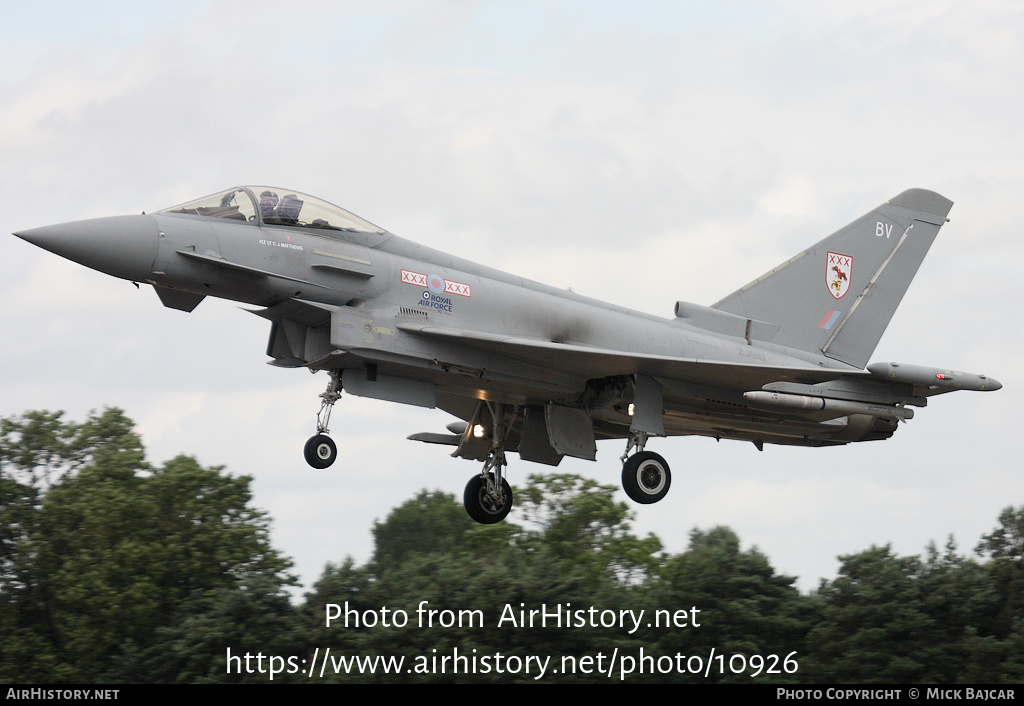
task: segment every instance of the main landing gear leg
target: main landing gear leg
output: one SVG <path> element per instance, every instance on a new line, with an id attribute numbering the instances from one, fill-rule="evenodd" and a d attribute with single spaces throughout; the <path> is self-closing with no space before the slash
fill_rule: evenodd
<path id="1" fill-rule="evenodd" d="M 504 424 L 504 405 L 485 402 L 492 415 L 492 445 L 480 474 L 472 477 L 465 488 L 464 497 L 464 506 L 471 518 L 482 524 L 491 524 L 499 522 L 508 515 L 513 505 L 513 496 L 511 488 L 504 476 L 504 470 L 507 465 L 504 449 L 505 434 L 506 428 Z M 509 425 L 515 418 L 515 410 Z"/>
<path id="2" fill-rule="evenodd" d="M 622 485 L 625 492 L 633 501 L 643 504 L 653 504 L 664 498 L 670 488 L 671 478 L 669 467 L 665 459 L 656 453 L 644 451 L 648 436 L 645 432 L 631 430 L 625 451 L 621 458 L 623 462 L 622 477 Z M 638 451 L 631 456 L 630 451 L 635 447 Z"/>
<path id="3" fill-rule="evenodd" d="M 341 396 L 341 374 L 339 370 L 330 370 L 327 389 L 319 395 L 322 401 L 320 410 L 317 415 L 317 434 L 307 441 L 304 448 L 304 456 L 309 465 L 317 469 L 325 469 L 334 463 L 337 457 L 337 448 L 332 439 L 326 435 L 329 431 L 328 426 L 333 406 Z"/>

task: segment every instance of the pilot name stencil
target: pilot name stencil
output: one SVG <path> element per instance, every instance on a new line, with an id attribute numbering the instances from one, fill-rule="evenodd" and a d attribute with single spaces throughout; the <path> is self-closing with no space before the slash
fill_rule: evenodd
<path id="1" fill-rule="evenodd" d="M 303 250 L 303 246 L 295 244 L 282 242 L 266 239 L 260 239 L 259 243 L 266 246 L 296 250 L 301 251 Z"/>

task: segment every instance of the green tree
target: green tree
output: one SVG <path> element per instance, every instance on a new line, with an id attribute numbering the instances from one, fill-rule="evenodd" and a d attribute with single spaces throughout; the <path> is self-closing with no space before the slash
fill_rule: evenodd
<path id="1" fill-rule="evenodd" d="M 117 676 L 110 666 L 154 645 L 161 631 L 227 591 L 251 589 L 255 581 L 269 596 L 294 580 L 286 573 L 290 563 L 270 547 L 266 514 L 250 508 L 249 477 L 228 477 L 218 468 L 203 468 L 191 457 L 179 457 L 158 468 L 145 462 L 143 446 L 130 421 L 118 410 L 107 410 L 79 425 L 63 424 L 58 415 L 32 414 L 4 426 L 4 478 L 10 485 L 20 473 L 23 498 L 32 496 L 31 508 L 22 500 L 23 520 L 15 537 L 4 592 L 0 597 L 0 627 L 4 632 L 0 677 L 25 681 L 85 682 Z M 33 444 L 52 444 L 51 449 L 32 449 Z M 267 582 L 277 587 L 268 593 Z"/>
<path id="2" fill-rule="evenodd" d="M 952 537 L 942 554 L 931 544 L 924 558 L 895 556 L 887 546 L 844 557 L 837 580 L 823 583 L 818 595 L 824 599 L 821 622 L 810 635 L 812 658 L 807 668 L 817 679 L 856 682 L 922 683 L 995 682 L 1005 679 L 1004 663 L 1009 647 L 1004 635 L 993 634 L 1000 598 L 985 566 L 957 554 Z"/>
<path id="3" fill-rule="evenodd" d="M 268 576 L 257 576 L 249 579 L 241 586 L 226 586 L 213 591 L 201 592 L 177 606 L 172 620 L 157 629 L 147 646 L 130 641 L 122 644 L 118 657 L 101 677 L 104 682 L 153 683 L 251 683 L 256 684 L 302 682 L 308 638 L 280 581 Z M 252 656 L 246 670 L 245 654 Z M 232 664 L 228 664 L 229 650 Z M 256 658 L 264 654 L 262 662 Z"/>
<path id="4" fill-rule="evenodd" d="M 453 496 L 439 491 L 431 492 L 422 489 L 416 496 L 391 511 L 384 522 L 375 521 L 372 530 L 375 548 L 371 564 L 379 571 L 398 566 L 410 558 L 431 553 L 459 551 L 465 543 L 467 534 L 476 524 L 454 500 Z"/>
<path id="5" fill-rule="evenodd" d="M 603 651 L 610 656 L 616 646 L 637 647 L 627 631 L 588 625 L 580 627 L 523 625 L 532 610 L 624 609 L 638 607 L 631 602 L 657 561 L 653 555 L 662 545 L 654 538 L 638 539 L 629 531 L 627 507 L 611 498 L 615 489 L 573 476 L 531 476 L 527 488 L 516 489 L 517 516 L 526 526 L 509 522 L 483 527 L 467 521 L 462 506 L 451 495 L 421 492 L 374 527 L 375 557 L 366 567 L 358 567 L 350 560 L 327 568 L 302 610 L 316 645 L 336 655 L 387 656 L 403 655 L 414 666 L 417 659 L 454 655 L 517 658 L 549 656 L 556 664 L 562 655 L 578 657 Z M 532 683 L 536 674 L 454 671 L 450 663 L 448 670 L 366 675 L 328 674 L 324 680 L 336 681 Z M 324 624 L 326 605 L 335 604 L 371 621 L 371 627 L 355 616 L 347 626 L 339 619 L 329 628 Z M 406 611 L 413 624 L 384 626 L 382 609 Z M 604 680 L 600 675 L 563 676 L 568 681 Z M 422 625 L 417 610 L 422 604 L 426 612 Z"/>
<path id="6" fill-rule="evenodd" d="M 1002 635 L 1008 635 L 1017 621 L 1024 620 L 1024 506 L 1018 508 L 1006 507 L 999 516 L 999 526 L 990 533 L 984 536 L 976 549 L 977 554 L 988 560 L 987 566 L 995 584 L 1000 603 L 996 631 Z"/>
<path id="7" fill-rule="evenodd" d="M 641 539 L 633 534 L 631 526 L 632 514 L 627 505 L 614 499 L 616 488 L 571 474 L 530 474 L 526 488 L 517 491 L 518 512 L 526 528 L 518 538 L 521 543 L 552 552 L 556 556 L 577 566 L 595 581 L 602 577 L 613 578 L 624 585 L 637 585 L 649 579 L 658 565 L 662 543 L 653 534 Z"/>
<path id="8" fill-rule="evenodd" d="M 902 683 L 922 681 L 934 656 L 932 639 L 936 626 L 921 602 L 919 581 L 923 570 L 922 563 L 917 557 L 898 557 L 886 546 L 872 548 L 858 554 L 840 557 L 842 564 L 837 578 L 831 582 L 823 582 L 818 594 L 824 599 L 823 620 L 810 635 L 812 659 L 807 668 L 822 680 L 855 683 L 871 682 Z"/>
<path id="9" fill-rule="evenodd" d="M 976 549 L 977 554 L 986 560 L 983 566 L 989 578 L 995 602 L 990 631 L 981 630 L 972 635 L 971 646 L 979 652 L 971 662 L 974 669 L 982 672 L 978 681 L 1017 683 L 1024 681 L 1024 505 L 1018 508 L 1006 507 L 999 516 L 999 527 L 983 537 Z M 988 667 L 982 671 L 982 664 Z"/>
<path id="10" fill-rule="evenodd" d="M 732 681 L 749 683 L 757 664 L 740 673 L 744 660 L 729 662 L 732 655 L 757 656 L 775 655 L 778 659 L 761 667 L 757 682 L 796 681 L 801 675 L 787 674 L 783 668 L 785 657 L 795 651 L 798 662 L 805 653 L 806 635 L 813 623 L 814 604 L 795 589 L 795 578 L 776 574 L 765 555 L 755 548 L 742 551 L 738 536 L 728 527 L 716 527 L 710 530 L 692 530 L 687 551 L 668 558 L 652 591 L 651 610 L 664 609 L 670 611 L 699 609 L 699 614 L 690 614 L 685 628 L 663 628 L 657 638 L 658 649 L 664 654 L 700 655 L 706 659 L 714 652 L 722 656 L 710 673 L 710 678 L 687 676 L 680 677 L 681 681 Z"/>

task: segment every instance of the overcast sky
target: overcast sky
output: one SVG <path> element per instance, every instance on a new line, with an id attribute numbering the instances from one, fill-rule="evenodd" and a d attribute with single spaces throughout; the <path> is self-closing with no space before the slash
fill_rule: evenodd
<path id="1" fill-rule="evenodd" d="M 955 202 L 949 218 L 872 359 L 942 366 L 991 375 L 1004 383 L 1001 392 L 937 396 L 890 440 L 830 449 L 783 448 L 687 437 L 650 443 L 673 466 L 673 490 L 662 503 L 636 509 L 636 529 L 657 534 L 670 552 L 684 549 L 691 528 L 727 525 L 808 590 L 836 573 L 836 556 L 891 542 L 900 554 L 915 554 L 953 534 L 964 552 L 995 526 L 1001 508 L 1024 503 L 1019 446 L 1024 329 L 1017 318 L 1024 275 L 1024 135 L 1024 7 L 1008 2 L 594 2 L 353 1 L 347 2 L 12 3 L 4 0 L 0 70 L 0 233 L 94 216 L 151 211 L 243 183 L 273 184 L 320 196 L 411 240 L 576 292 L 668 317 L 677 299 L 710 304 L 908 187 L 932 188 Z M 74 421 L 103 406 L 120 406 L 134 419 L 155 464 L 181 453 L 254 477 L 255 503 L 273 516 L 273 539 L 309 586 L 328 561 L 369 558 L 372 522 L 424 487 L 460 494 L 478 464 L 448 457 L 449 449 L 404 441 L 410 432 L 443 430 L 448 414 L 344 396 L 331 421 L 341 458 L 330 471 L 313 471 L 301 458 L 327 377 L 265 365 L 268 323 L 227 302 L 206 300 L 191 314 L 164 308 L 153 292 L 70 263 L 12 237 L 0 237 L 0 417 L 35 409 L 63 409 Z M 597 463 L 566 459 L 559 468 L 618 486 L 623 442 L 600 443 Z M 512 457 L 508 475 L 513 484 L 547 468 Z"/>

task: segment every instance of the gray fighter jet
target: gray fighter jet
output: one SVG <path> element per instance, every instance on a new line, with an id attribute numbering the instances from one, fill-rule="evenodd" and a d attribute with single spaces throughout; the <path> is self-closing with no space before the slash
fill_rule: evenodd
<path id="1" fill-rule="evenodd" d="M 524 279 L 410 242 L 324 201 L 284 189 L 248 186 L 235 188 L 151 214 L 94 219 L 22 231 L 14 235 L 61 256 L 119 278 L 152 284 L 164 306 L 190 312 L 208 295 L 247 303 L 272 324 L 267 349 L 271 365 L 327 371 L 329 380 L 305 458 L 312 467 L 327 468 L 338 453 L 328 433 L 329 415 L 341 392 L 446 411 L 458 418 L 445 433 L 415 433 L 410 439 L 453 446 L 455 456 L 484 463 L 465 488 L 467 513 L 483 524 L 503 520 L 514 500 L 505 476 L 508 451 L 528 461 L 556 466 L 564 456 L 595 460 L 597 440 L 624 439 L 622 486 L 637 503 L 657 503 L 672 483 L 668 463 L 646 447 L 651 437 L 694 435 L 775 444 L 825 446 L 889 438 L 930 396 L 956 390 L 997 390 L 1002 385 L 984 375 L 895 363 L 866 364 L 953 204 L 941 195 L 917 188 L 906 191 L 709 307 L 679 301 L 670 320 L 630 310 Z"/>

